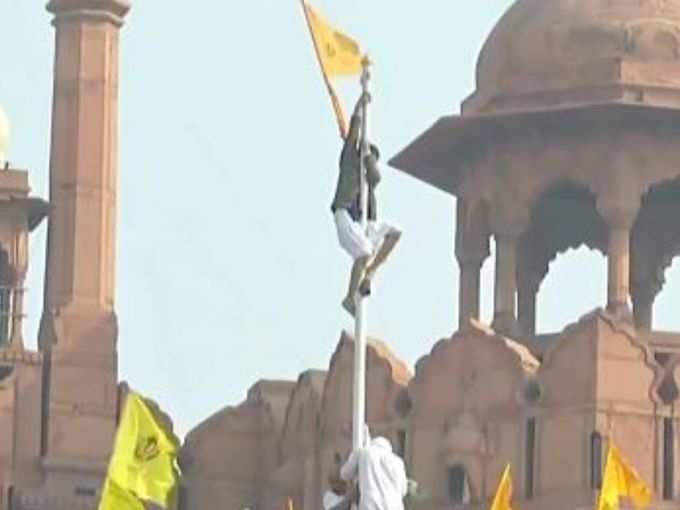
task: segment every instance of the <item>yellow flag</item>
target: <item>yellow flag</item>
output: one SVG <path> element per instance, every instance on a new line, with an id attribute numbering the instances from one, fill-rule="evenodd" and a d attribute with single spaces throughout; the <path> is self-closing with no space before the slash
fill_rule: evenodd
<path id="1" fill-rule="evenodd" d="M 347 123 L 345 114 L 330 79 L 332 77 L 357 75 L 362 72 L 364 59 L 359 46 L 354 40 L 331 26 L 317 11 L 307 4 L 305 0 L 301 0 L 302 5 L 317 56 L 337 120 L 340 136 L 344 139 L 347 133 Z"/>
<path id="2" fill-rule="evenodd" d="M 143 398 L 131 392 L 127 398 L 124 411 L 117 432 L 103 495 L 99 510 L 114 508 L 118 510 L 135 510 L 136 506 L 116 506 L 111 499 L 120 496 L 119 492 L 134 500 L 150 501 L 166 509 L 174 495 L 178 480 L 178 475 L 175 464 L 179 443 L 176 437 L 167 430 Z"/>
<path id="3" fill-rule="evenodd" d="M 99 506 L 99 510 L 145 510 L 145 507 L 143 503 L 133 495 L 123 490 L 113 482 L 107 478 L 104 485 L 101 501 Z"/>
<path id="4" fill-rule="evenodd" d="M 513 489 L 510 465 L 509 463 L 503 473 L 492 504 L 489 510 L 512 510 L 511 503 L 513 495 Z"/>
<path id="5" fill-rule="evenodd" d="M 363 57 L 359 46 L 353 39 L 334 28 L 309 5 L 303 2 L 303 6 L 321 66 L 327 77 L 359 75 L 362 71 L 362 63 Z"/>
<path id="6" fill-rule="evenodd" d="M 628 497 L 638 509 L 645 508 L 650 504 L 652 497 L 652 492 L 648 485 L 642 480 L 634 469 L 625 460 L 616 446 L 610 441 L 603 480 L 603 484 L 600 495 L 598 510 L 619 510 L 619 499 L 623 497 Z"/>

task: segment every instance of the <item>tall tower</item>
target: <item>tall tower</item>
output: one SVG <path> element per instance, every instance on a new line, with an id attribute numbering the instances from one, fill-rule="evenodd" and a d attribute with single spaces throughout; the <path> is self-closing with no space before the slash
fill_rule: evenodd
<path id="1" fill-rule="evenodd" d="M 519 508 L 566 510 L 591 508 L 601 486 L 603 454 L 609 441 L 615 441 L 655 492 L 655 509 L 680 502 L 677 447 L 680 363 L 680 333 L 654 331 L 653 304 L 664 283 L 663 274 L 680 247 L 680 1 L 516 0 L 491 33 L 477 61 L 477 89 L 462 105 L 462 114 L 444 116 L 392 160 L 393 165 L 457 198 L 456 255 L 460 269 L 460 329 L 453 339 L 442 341 L 421 362 L 408 392 L 413 399 L 412 434 L 414 475 L 433 496 L 433 507 L 454 503 L 485 507 L 506 462 L 512 465 Z M 536 335 L 536 296 L 553 260 L 566 250 L 585 245 L 608 257 L 607 295 L 600 308 L 554 335 Z M 495 240 L 495 287 L 492 330 L 479 325 L 480 268 L 488 256 L 490 238 Z M 447 387 L 445 399 L 436 398 Z"/>
<path id="2" fill-rule="evenodd" d="M 42 442 L 45 470 L 58 482 L 64 474 L 76 472 L 95 477 L 103 475 L 112 444 L 117 406 L 117 328 L 114 304 L 116 203 L 118 154 L 118 66 L 119 32 L 129 8 L 127 0 L 51 0 L 46 8 L 53 14 L 56 37 L 50 178 L 50 196 L 54 209 L 49 221 L 48 244 L 44 306 L 39 341 L 40 348 L 46 357 L 43 414 L 44 428 Z"/>

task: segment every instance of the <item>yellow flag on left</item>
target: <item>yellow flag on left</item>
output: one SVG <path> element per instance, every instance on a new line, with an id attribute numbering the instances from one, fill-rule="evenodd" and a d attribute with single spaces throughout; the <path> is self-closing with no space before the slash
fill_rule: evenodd
<path id="1" fill-rule="evenodd" d="M 363 68 L 363 56 L 358 43 L 353 39 L 342 32 L 337 30 L 318 13 L 315 9 L 303 1 L 305 12 L 314 41 L 319 60 L 324 72 L 328 77 L 360 75 Z"/>
<path id="2" fill-rule="evenodd" d="M 129 393 L 117 432 L 99 510 L 138 510 L 143 501 L 149 501 L 167 509 L 175 493 L 179 476 L 176 466 L 176 460 L 179 443 L 176 437 L 164 425 L 145 400 L 135 393 Z M 124 506 L 115 502 L 124 502 Z"/>
<path id="3" fill-rule="evenodd" d="M 652 497 L 652 491 L 645 481 L 640 477 L 636 471 L 624 458 L 616 446 L 610 441 L 603 479 L 603 483 L 598 504 L 598 510 L 618 510 L 620 498 L 628 497 L 637 509 L 646 508 L 650 504 Z"/>
<path id="4" fill-rule="evenodd" d="M 503 473 L 500 481 L 492 504 L 489 510 L 512 510 L 511 503 L 513 495 L 513 488 L 510 464 L 508 464 Z"/>

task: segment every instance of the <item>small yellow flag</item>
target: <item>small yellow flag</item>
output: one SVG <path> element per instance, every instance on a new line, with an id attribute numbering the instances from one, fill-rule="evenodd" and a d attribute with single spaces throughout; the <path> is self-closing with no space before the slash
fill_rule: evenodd
<path id="1" fill-rule="evenodd" d="M 510 464 L 508 464 L 503 473 L 492 504 L 489 510 L 512 510 L 511 503 L 513 495 L 513 488 Z"/>
<path id="2" fill-rule="evenodd" d="M 623 497 L 627 497 L 632 501 L 636 508 L 641 509 L 646 507 L 650 504 L 652 497 L 652 492 L 648 485 L 642 480 L 635 470 L 625 460 L 616 446 L 610 442 L 606 463 L 601 493 L 598 506 L 598 510 L 619 510 L 619 499 Z"/>
<path id="3" fill-rule="evenodd" d="M 140 507 L 131 502 L 150 501 L 166 509 L 174 495 L 178 480 L 178 474 L 175 465 L 179 443 L 176 437 L 166 429 L 143 398 L 131 392 L 127 398 L 124 411 L 117 432 L 112 456 L 109 464 L 108 473 L 99 510 L 115 509 L 120 510 L 135 510 Z M 130 503 L 124 506 L 115 503 L 122 498 Z"/>
<path id="4" fill-rule="evenodd" d="M 330 77 L 359 75 L 362 71 L 362 62 L 363 58 L 359 45 L 351 38 L 335 29 L 314 9 L 305 2 L 303 5 L 321 65 L 326 76 Z"/>

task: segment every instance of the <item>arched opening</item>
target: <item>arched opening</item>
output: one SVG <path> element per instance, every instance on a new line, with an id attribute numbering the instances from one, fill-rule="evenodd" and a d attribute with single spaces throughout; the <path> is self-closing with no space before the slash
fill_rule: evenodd
<path id="1" fill-rule="evenodd" d="M 574 322 L 586 313 L 600 307 L 606 299 L 607 289 L 607 260 L 605 256 L 584 246 L 576 249 L 570 249 L 565 253 L 558 256 L 555 261 L 550 264 L 548 272 L 540 288 L 537 307 L 540 311 L 537 317 L 537 335 L 560 332 L 565 326 Z"/>
<path id="2" fill-rule="evenodd" d="M 480 285 L 480 319 L 482 323 L 491 324 L 493 320 L 494 309 L 495 263 L 494 264 L 496 250 L 495 239 L 490 238 L 489 247 L 490 256 L 486 258 L 481 268 Z"/>
<path id="3" fill-rule="evenodd" d="M 680 179 L 674 179 L 651 187 L 641 201 L 641 208 L 633 228 L 631 243 L 631 297 L 633 302 L 635 322 L 638 329 L 647 331 L 657 328 L 680 329 L 680 322 L 677 310 L 669 312 L 667 299 L 672 300 L 680 286 L 680 275 L 677 274 L 680 264 L 673 265 L 674 258 L 680 254 L 680 192 Z M 659 307 L 656 306 L 657 297 L 665 296 L 659 300 Z M 658 321 L 654 320 L 655 310 L 658 314 Z"/>
<path id="4" fill-rule="evenodd" d="M 663 449 L 662 453 L 663 463 L 663 474 L 662 495 L 664 500 L 673 500 L 675 491 L 675 443 L 674 422 L 673 418 L 665 417 L 663 423 Z"/>
<path id="5" fill-rule="evenodd" d="M 517 272 L 518 292 L 518 320 L 521 331 L 528 336 L 535 336 L 538 327 L 540 331 L 560 331 L 564 326 L 589 310 L 601 305 L 606 294 L 606 262 L 603 256 L 596 255 L 592 250 L 606 251 L 607 229 L 597 210 L 595 196 L 587 187 L 568 181 L 561 181 L 541 194 L 532 208 L 529 228 L 521 240 Z M 544 284 L 546 275 L 550 275 L 550 285 Z M 540 289 L 541 298 L 540 307 L 536 306 Z"/>
<path id="6" fill-rule="evenodd" d="M 525 439 L 525 468 L 524 472 L 525 476 L 525 497 L 528 501 L 534 497 L 536 462 L 536 417 L 531 417 L 526 420 Z"/>
<path id="7" fill-rule="evenodd" d="M 672 261 L 671 265 L 665 270 L 663 290 L 658 296 L 654 304 L 654 329 L 662 331 L 680 331 L 680 256 L 676 256 Z"/>
<path id="8" fill-rule="evenodd" d="M 450 504 L 467 504 L 471 502 L 470 484 L 468 474 L 464 466 L 460 464 L 456 464 L 448 467 L 448 491 Z"/>
<path id="9" fill-rule="evenodd" d="M 591 489 L 598 490 L 602 488 L 603 472 L 603 440 L 602 436 L 598 431 L 594 431 L 591 435 L 590 440 L 590 469 Z"/>
<path id="10" fill-rule="evenodd" d="M 12 304 L 14 297 L 14 288 L 15 280 L 7 251 L 0 247 L 0 348 L 7 346 L 11 340 L 12 310 Z"/>

